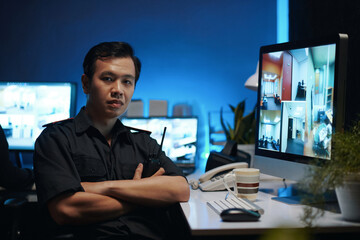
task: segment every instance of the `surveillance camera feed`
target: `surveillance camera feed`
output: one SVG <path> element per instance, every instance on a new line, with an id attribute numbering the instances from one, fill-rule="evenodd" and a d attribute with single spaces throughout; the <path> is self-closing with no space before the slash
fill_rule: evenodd
<path id="1" fill-rule="evenodd" d="M 178 117 L 168 118 L 160 117 L 152 117 L 148 118 L 125 118 L 121 119 L 122 123 L 127 126 L 129 126 L 140 129 L 151 131 L 151 137 L 157 140 L 158 144 L 161 144 L 162 134 L 163 136 L 164 127 L 167 127 L 162 148 L 166 155 L 174 162 L 179 165 L 186 165 L 195 163 L 196 153 L 197 135 L 197 131 L 198 119 L 195 117 L 190 117 L 186 118 Z"/>
<path id="2" fill-rule="evenodd" d="M 9 149 L 14 150 L 32 150 L 36 139 L 44 128 L 42 127 L 44 124 L 65 119 L 70 117 L 71 111 L 72 92 L 74 85 L 70 83 L 41 83 L 19 82 L 0 82 L 0 123 L 3 128 L 9 144 Z"/>
<path id="3" fill-rule="evenodd" d="M 333 127 L 334 80 L 335 76 L 335 61 L 336 45 L 333 44 L 276 52 L 263 53 L 262 58 L 260 99 L 260 105 L 258 141 L 258 148 L 272 151 L 325 159 L 330 159 L 331 140 Z"/>

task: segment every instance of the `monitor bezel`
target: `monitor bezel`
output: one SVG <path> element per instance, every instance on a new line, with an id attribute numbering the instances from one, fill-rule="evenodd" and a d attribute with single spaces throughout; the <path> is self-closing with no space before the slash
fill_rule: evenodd
<path id="1" fill-rule="evenodd" d="M 304 156 L 282 152 L 270 151 L 259 148 L 259 128 L 260 114 L 261 86 L 262 64 L 263 54 L 273 52 L 312 47 L 331 44 L 336 44 L 335 66 L 334 85 L 336 88 L 334 92 L 333 107 L 334 124 L 333 125 L 335 130 L 338 131 L 344 128 L 345 104 L 346 73 L 347 69 L 346 67 L 347 63 L 347 46 L 348 36 L 345 34 L 336 34 L 324 38 L 298 41 L 262 46 L 259 53 L 259 69 L 258 84 L 256 112 L 255 152 L 255 156 L 265 157 L 280 160 L 304 164 L 308 164 L 317 157 L 309 156 Z M 327 160 L 323 158 L 317 158 L 323 163 Z"/>

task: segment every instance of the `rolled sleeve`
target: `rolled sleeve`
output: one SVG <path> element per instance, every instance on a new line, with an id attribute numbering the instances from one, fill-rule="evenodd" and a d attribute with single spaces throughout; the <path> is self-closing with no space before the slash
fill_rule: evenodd
<path id="1" fill-rule="evenodd" d="M 84 191 L 81 185 L 81 182 L 75 166 L 72 160 L 70 149 L 70 143 L 65 133 L 55 126 L 52 126 L 44 130 L 35 143 L 34 164 L 35 182 L 37 191 L 38 199 L 41 204 L 45 204 L 52 198 L 62 193 L 71 191 L 73 192 Z"/>

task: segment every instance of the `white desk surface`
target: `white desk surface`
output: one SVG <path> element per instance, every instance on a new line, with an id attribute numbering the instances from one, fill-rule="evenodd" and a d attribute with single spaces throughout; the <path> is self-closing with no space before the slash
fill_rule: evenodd
<path id="1" fill-rule="evenodd" d="M 227 193 L 226 191 L 212 192 L 203 192 L 199 189 L 195 190 L 191 189 L 190 200 L 180 204 L 191 230 L 192 235 L 227 235 L 260 234 L 270 229 L 285 227 L 286 228 L 302 228 L 306 226 L 300 221 L 299 217 L 303 212 L 303 205 L 290 205 L 270 199 L 275 196 L 263 192 L 259 192 L 258 197 L 255 203 L 265 211 L 258 222 L 223 222 L 218 214 L 213 211 L 206 203 L 207 201 L 224 199 Z M 324 216 L 320 218 L 316 221 L 314 230 L 320 233 L 345 232 L 360 231 L 360 223 L 347 222 L 341 219 L 341 214 L 334 213 L 326 211 Z M 267 188 L 271 185 L 277 187 L 276 185 L 283 186 L 282 180 L 266 175 L 261 175 L 260 188 Z M 201 174 L 197 172 L 187 176 L 188 180 L 195 179 Z"/>

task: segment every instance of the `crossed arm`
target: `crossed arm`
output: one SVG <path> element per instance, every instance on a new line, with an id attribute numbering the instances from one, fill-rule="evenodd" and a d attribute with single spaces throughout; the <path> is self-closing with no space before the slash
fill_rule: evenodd
<path id="1" fill-rule="evenodd" d="M 68 193 L 62 194 L 50 200 L 48 204 L 48 208 L 51 216 L 59 225 L 68 224 L 88 224 L 113 219 L 129 212 L 140 206 L 164 206 L 172 203 L 188 201 L 190 192 L 185 178 L 178 176 L 164 176 L 164 169 L 160 168 L 154 175 L 148 178 L 141 178 L 141 174 L 143 169 L 143 165 L 139 164 L 132 180 L 119 180 L 99 182 L 81 182 L 85 192 Z"/>

